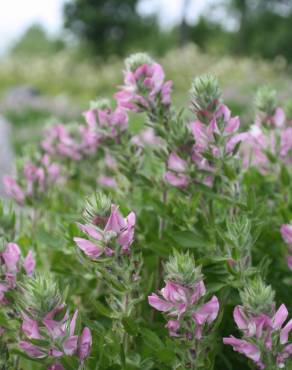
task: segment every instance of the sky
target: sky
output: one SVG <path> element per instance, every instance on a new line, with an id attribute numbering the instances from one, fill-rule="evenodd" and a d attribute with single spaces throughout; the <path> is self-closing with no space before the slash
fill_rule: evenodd
<path id="1" fill-rule="evenodd" d="M 41 23 L 50 34 L 56 34 L 62 29 L 62 8 L 65 2 L 71 0 L 0 0 L 0 54 L 6 51 L 9 46 L 15 40 L 33 23 Z M 180 10 L 182 5 L 185 0 L 141 0 L 140 11 L 145 14 L 150 14 L 157 11 L 159 18 L 163 27 L 168 27 L 178 22 L 181 18 L 181 14 Z M 216 0 L 190 0 L 190 6 L 188 10 L 188 17 L 189 21 L 194 21 L 203 10 Z"/>
<path id="2" fill-rule="evenodd" d="M 62 28 L 62 7 L 66 0 L 0 0 L 0 54 L 33 23 L 39 22 L 52 34 L 56 33 Z"/>

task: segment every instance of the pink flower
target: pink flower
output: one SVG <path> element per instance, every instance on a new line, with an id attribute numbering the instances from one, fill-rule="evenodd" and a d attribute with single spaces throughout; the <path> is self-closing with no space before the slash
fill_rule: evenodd
<path id="1" fill-rule="evenodd" d="M 206 289 L 203 280 L 202 280 L 195 284 L 193 290 L 191 294 L 191 302 L 192 304 L 197 303 L 197 302 L 200 298 L 206 294 Z"/>
<path id="2" fill-rule="evenodd" d="M 255 363 L 259 363 L 260 362 L 261 354 L 259 348 L 255 345 L 244 340 L 237 339 L 232 336 L 227 338 L 227 337 L 223 338 L 223 343 L 225 344 L 232 345 L 234 351 L 236 351 L 243 354 L 247 357 L 254 361 Z"/>
<path id="3" fill-rule="evenodd" d="M 27 255 L 23 262 L 23 266 L 25 270 L 27 275 L 30 276 L 33 274 L 35 267 L 36 264 L 34 259 L 32 251 L 30 250 Z"/>
<path id="4" fill-rule="evenodd" d="M 161 293 L 165 300 L 169 301 L 176 304 L 177 303 L 188 303 L 189 293 L 188 289 L 181 285 L 168 281 L 163 289 L 161 289 Z"/>
<path id="5" fill-rule="evenodd" d="M 231 135 L 229 134 L 233 134 L 238 131 L 238 130 L 240 126 L 240 120 L 238 116 L 230 118 L 230 119 L 227 123 L 224 129 L 224 134 Z"/>
<path id="6" fill-rule="evenodd" d="M 173 81 L 168 81 L 164 83 L 161 90 L 162 102 L 163 105 L 167 106 L 171 104 L 171 94 L 173 85 Z"/>
<path id="7" fill-rule="evenodd" d="M 177 331 L 179 330 L 180 326 L 180 322 L 176 320 L 169 320 L 165 326 L 169 331 L 169 335 L 173 337 L 177 337 L 178 336 Z"/>
<path id="8" fill-rule="evenodd" d="M 284 158 L 289 154 L 292 148 L 292 127 L 290 127 L 285 129 L 284 129 L 281 134 L 280 145 L 280 156 Z"/>
<path id="9" fill-rule="evenodd" d="M 37 321 L 33 320 L 28 317 L 25 317 L 22 324 L 22 330 L 29 339 L 41 339 L 41 335 L 40 334 L 38 325 Z"/>
<path id="10" fill-rule="evenodd" d="M 5 189 L 6 194 L 10 197 L 15 199 L 15 200 L 19 205 L 23 205 L 25 200 L 25 196 L 24 192 L 17 182 L 11 177 L 9 176 L 4 176 L 3 179 L 3 181 Z"/>
<path id="11" fill-rule="evenodd" d="M 0 253 L 0 265 L 2 260 L 3 272 L 3 276 L 5 273 L 5 281 L 2 285 L 0 282 L 0 304 L 7 304 L 9 303 L 4 294 L 9 290 L 15 288 L 17 280 L 17 275 L 21 269 L 21 253 L 20 249 L 18 245 L 14 243 L 8 243 L 5 248 L 4 252 Z M 23 267 L 29 277 L 32 275 L 35 265 L 32 255 L 31 250 L 26 257 L 23 262 Z"/>
<path id="12" fill-rule="evenodd" d="M 69 332 L 70 336 L 73 336 L 75 331 L 76 323 L 78 315 L 78 310 L 75 310 L 75 311 L 71 320 L 69 327 Z"/>
<path id="13" fill-rule="evenodd" d="M 165 312 L 170 310 L 173 308 L 173 304 L 164 300 L 164 299 L 159 298 L 156 294 L 153 293 L 151 296 L 148 296 L 148 300 L 149 304 L 157 310 L 160 311 Z"/>
<path id="14" fill-rule="evenodd" d="M 91 350 L 92 342 L 91 332 L 89 328 L 85 327 L 79 339 L 78 346 L 78 355 L 81 362 L 83 362 L 88 356 Z"/>
<path id="15" fill-rule="evenodd" d="M 0 283 L 0 304 L 3 304 L 4 305 L 8 303 L 7 299 L 5 297 L 5 292 L 6 292 L 10 289 L 5 285 Z"/>
<path id="16" fill-rule="evenodd" d="M 79 228 L 79 229 L 85 233 L 89 236 L 96 240 L 102 240 L 103 236 L 101 232 L 96 229 L 98 228 L 92 225 L 84 225 L 79 223 L 77 224 Z"/>
<path id="17" fill-rule="evenodd" d="M 180 174 L 176 174 L 170 171 L 167 171 L 164 176 L 165 180 L 171 185 L 180 188 L 186 188 L 188 185 L 190 181 L 189 177 L 186 175 L 179 173 Z"/>
<path id="18" fill-rule="evenodd" d="M 202 280 L 190 286 L 188 284 L 187 286 L 169 281 L 167 281 L 165 287 L 159 292 L 160 296 L 153 294 L 148 297 L 148 301 L 151 306 L 160 311 L 165 312 L 170 316 L 176 316 L 177 320 L 168 320 L 166 327 L 169 331 L 169 335 L 175 337 L 188 337 L 193 338 L 193 336 L 198 340 L 202 339 L 204 327 L 205 323 L 210 324 L 217 318 L 219 310 L 219 303 L 217 297 L 213 296 L 211 300 L 202 305 L 198 304 L 200 299 L 206 292 L 205 286 Z M 192 320 L 195 322 L 195 332 L 193 333 L 186 331 L 193 326 Z M 179 335 L 178 333 L 178 329 L 181 329 Z"/>
<path id="19" fill-rule="evenodd" d="M 182 285 L 169 281 L 168 281 L 163 289 L 161 289 L 160 294 L 162 298 L 159 298 L 155 293 L 148 297 L 149 304 L 156 309 L 160 311 L 165 312 L 169 311 L 171 315 L 180 317 L 186 310 L 190 306 L 196 303 L 205 293 L 205 289 L 203 281 L 198 282 L 192 287 L 186 287 Z"/>
<path id="20" fill-rule="evenodd" d="M 187 168 L 187 162 L 183 160 L 175 153 L 171 153 L 168 159 L 168 169 L 173 171 L 176 172 L 182 172 L 182 173 L 186 172 Z"/>
<path id="21" fill-rule="evenodd" d="M 286 325 L 281 329 L 280 334 L 280 343 L 282 344 L 286 344 L 288 342 L 288 338 L 289 334 L 292 329 L 292 319 L 290 319 Z"/>
<path id="22" fill-rule="evenodd" d="M 214 140 L 213 137 L 213 130 L 212 126 L 207 127 L 207 126 L 200 122 L 200 121 L 197 120 L 189 124 L 195 141 L 194 150 L 200 153 L 205 151 L 207 150 L 210 143 Z"/>
<path id="23" fill-rule="evenodd" d="M 61 306 L 56 306 L 55 308 L 45 315 L 44 320 L 43 318 L 42 323 L 46 328 L 49 334 L 54 340 L 61 337 L 65 336 L 65 325 L 63 325 L 67 322 L 68 318 L 68 313 L 66 312 L 62 319 L 58 320 L 55 320 L 56 315 L 60 313 L 64 310 L 64 305 L 59 305 Z"/>
<path id="24" fill-rule="evenodd" d="M 284 368 L 286 360 L 292 356 L 292 344 L 288 344 L 290 345 L 285 346 L 282 352 L 279 353 L 277 357 L 277 364 L 279 368 Z"/>
<path id="25" fill-rule="evenodd" d="M 2 254 L 2 257 L 4 261 L 8 272 L 10 272 L 14 273 L 18 271 L 18 262 L 20 258 L 21 253 L 19 248 L 17 244 L 13 243 L 8 243 L 5 250 Z"/>
<path id="26" fill-rule="evenodd" d="M 79 125 L 79 130 L 81 138 L 80 149 L 80 150 L 83 154 L 87 155 L 91 155 L 95 154 L 100 144 L 101 139 L 101 135 L 97 133 L 97 130 L 96 130 L 88 125 L 88 126 Z"/>
<path id="27" fill-rule="evenodd" d="M 30 343 L 25 341 L 21 341 L 19 345 L 21 349 L 25 351 L 27 354 L 29 356 L 33 358 L 42 358 L 46 357 L 46 353 L 45 353 L 38 347 Z"/>
<path id="28" fill-rule="evenodd" d="M 259 368 L 264 368 L 266 352 L 275 354 L 268 360 L 274 359 L 275 363 L 284 363 L 286 359 L 291 355 L 287 352 L 284 351 L 288 346 L 278 349 L 275 353 L 274 343 L 279 343 L 284 346 L 288 341 L 289 334 L 292 329 L 292 319 L 283 327 L 282 327 L 288 316 L 288 312 L 285 305 L 283 303 L 272 317 L 267 316 L 266 314 L 262 314 L 255 316 L 248 314 L 246 310 L 241 306 L 237 306 L 234 310 L 234 319 L 239 329 L 242 330 L 245 336 L 248 340 L 240 340 L 232 337 L 230 338 L 224 338 L 224 343 L 232 345 L 234 350 L 242 353 L 256 362 Z M 262 348 L 263 343 L 267 350 L 260 353 L 259 348 Z M 253 359 L 250 355 L 251 353 L 254 357 L 254 350 L 257 355 Z M 249 347 L 248 344 L 257 347 L 257 352 L 254 347 Z M 250 344 L 249 338 L 253 338 Z M 260 361 L 260 357 L 262 357 L 262 361 Z"/>
<path id="29" fill-rule="evenodd" d="M 56 363 L 48 367 L 48 370 L 65 370 L 62 364 L 58 363 Z"/>
<path id="30" fill-rule="evenodd" d="M 118 239 L 118 243 L 122 246 L 125 251 L 127 251 L 134 240 L 134 230 L 136 219 L 135 213 L 131 212 L 127 217 L 128 218 L 123 218 L 119 211 L 117 205 L 112 205 L 111 213 L 104 230 L 108 232 L 114 231 L 113 232 L 117 233 Z"/>
<path id="31" fill-rule="evenodd" d="M 26 163 L 23 170 L 23 174 L 26 180 L 26 195 L 31 197 L 34 195 L 35 189 L 36 188 L 41 192 L 45 192 L 45 185 L 46 177 L 45 172 L 43 168 L 38 167 L 31 163 Z"/>
<path id="32" fill-rule="evenodd" d="M 78 247 L 88 256 L 93 259 L 97 259 L 98 258 L 103 254 L 103 248 L 97 246 L 92 242 L 88 240 L 83 238 L 75 237 L 74 240 Z"/>
<path id="33" fill-rule="evenodd" d="M 114 205 L 112 205 L 111 209 L 111 213 L 108 219 L 107 223 L 105 227 L 105 231 L 112 231 L 117 233 L 117 234 L 121 232 L 122 229 L 126 228 L 126 222 L 118 210 L 118 206 Z"/>
<path id="34" fill-rule="evenodd" d="M 285 225 L 282 225 L 280 230 L 281 232 L 282 237 L 287 244 L 292 246 L 292 225 L 288 224 L 283 224 Z"/>
<path id="35" fill-rule="evenodd" d="M 227 141 L 226 146 L 226 152 L 231 154 L 237 144 L 240 142 L 240 143 L 244 143 L 244 142 L 249 140 L 249 134 L 246 132 L 242 132 L 244 133 L 240 133 L 233 136 Z M 246 165 L 245 166 L 246 168 Z"/>
<path id="36" fill-rule="evenodd" d="M 217 318 L 219 310 L 219 302 L 216 296 L 213 296 L 211 300 L 203 305 L 197 310 L 192 314 L 192 316 L 195 322 L 200 326 L 205 324 L 206 322 L 210 324 L 211 323 Z"/>
<path id="37" fill-rule="evenodd" d="M 286 257 L 287 264 L 290 270 L 292 270 L 292 256 L 290 255 Z"/>
<path id="38" fill-rule="evenodd" d="M 171 81 L 164 83 L 164 72 L 161 66 L 156 63 L 151 63 L 147 64 L 143 64 L 137 67 L 135 71 L 126 70 L 124 81 L 124 85 L 121 90 L 114 95 L 120 107 L 134 111 L 139 112 L 146 110 L 155 102 L 157 98 L 161 97 L 161 104 L 167 107 L 170 103 L 170 96 L 172 85 Z"/>
<path id="39" fill-rule="evenodd" d="M 272 125 L 273 126 L 277 127 L 281 127 L 284 125 L 286 117 L 285 118 L 285 113 L 283 109 L 281 107 L 277 107 L 275 110 L 274 115 L 269 117 L 266 117 L 266 122 Z"/>
<path id="40" fill-rule="evenodd" d="M 277 311 L 272 319 L 272 323 L 274 331 L 275 330 L 279 330 L 282 326 L 283 324 L 286 320 L 288 316 L 288 311 L 285 305 L 283 304 L 282 304 Z"/>
<path id="41" fill-rule="evenodd" d="M 106 165 L 109 169 L 116 170 L 117 168 L 117 163 L 116 159 L 107 152 L 106 153 L 104 160 L 104 161 Z"/>
<path id="42" fill-rule="evenodd" d="M 78 336 L 74 335 L 76 336 L 71 336 L 64 341 L 63 345 L 64 353 L 67 355 L 71 356 L 76 352 L 77 348 L 78 340 Z"/>
<path id="43" fill-rule="evenodd" d="M 269 345 L 268 341 L 267 341 L 272 328 L 272 321 L 267 315 L 263 314 L 259 315 L 260 316 L 248 317 L 245 313 L 244 308 L 240 306 L 236 306 L 233 313 L 234 320 L 236 323 L 239 329 L 243 331 L 245 335 L 249 337 L 256 336 L 261 339 L 263 333 L 263 329 L 267 331 L 267 336 L 265 342 L 267 346 Z"/>
<path id="44" fill-rule="evenodd" d="M 96 112 L 97 114 L 97 110 L 93 109 L 91 109 L 89 110 L 84 112 L 83 115 L 87 123 L 90 128 L 94 128 L 97 124 L 97 117 L 98 119 Z"/>
<path id="45" fill-rule="evenodd" d="M 168 169 L 170 170 L 165 173 L 165 180 L 170 184 L 177 187 L 184 188 L 188 185 L 190 180 L 188 175 L 186 174 L 187 170 L 187 162 L 179 157 L 176 153 L 171 153 L 168 159 Z"/>
<path id="46" fill-rule="evenodd" d="M 128 127 L 128 116 L 126 112 L 119 107 L 115 110 L 110 109 L 112 108 L 98 109 L 92 109 L 88 111 L 83 114 L 86 120 L 88 125 L 91 129 L 91 132 L 94 131 L 100 132 L 99 133 L 97 142 L 107 137 L 115 138 L 117 136 L 122 132 L 126 131 Z"/>
<path id="47" fill-rule="evenodd" d="M 97 181 L 100 185 L 111 188 L 116 189 L 118 188 L 118 185 L 114 177 L 107 176 L 103 175 L 102 175 L 100 176 L 99 176 Z"/>
<path id="48" fill-rule="evenodd" d="M 61 319 L 58 318 L 64 310 L 65 306 L 63 305 L 59 305 L 46 314 L 44 318 L 38 321 L 25 316 L 23 321 L 22 328 L 23 333 L 31 340 L 41 340 L 37 346 L 27 341 L 20 342 L 20 346 L 30 357 L 39 358 L 47 357 L 60 358 L 64 356 L 78 356 L 81 362 L 88 355 L 90 348 L 91 342 L 89 329 L 85 328 L 80 338 L 75 334 L 75 330 L 78 313 L 77 309 L 69 322 L 69 316 L 66 311 Z M 83 359 L 80 355 L 80 348 L 82 347 Z M 53 369 L 56 367 L 50 367 Z"/>
<path id="49" fill-rule="evenodd" d="M 58 124 L 53 126 L 45 131 L 45 138 L 41 144 L 43 149 L 47 154 L 52 155 L 70 158 L 74 160 L 81 160 L 82 156 L 80 152 L 80 146 L 77 142 L 72 136 L 69 132 L 66 126 L 62 124 Z"/>
<path id="50" fill-rule="evenodd" d="M 93 242 L 83 238 L 74 238 L 74 241 L 83 252 L 93 259 L 96 259 L 103 254 L 110 257 L 114 254 L 114 250 L 111 247 L 110 243 L 116 242 L 121 248 L 122 253 L 130 253 L 130 247 L 134 240 L 134 234 L 136 219 L 135 213 L 131 212 L 125 219 L 118 210 L 118 206 L 112 204 L 110 216 L 106 220 L 105 226 L 103 230 L 93 225 L 84 225 L 78 224 L 79 228 L 95 241 Z"/>
<path id="51" fill-rule="evenodd" d="M 159 137 L 155 135 L 155 131 L 151 128 L 150 127 L 139 131 L 141 132 L 131 138 L 131 142 L 135 145 L 139 147 L 143 148 L 146 146 L 159 146 L 163 145 L 163 140 Z"/>
<path id="52" fill-rule="evenodd" d="M 200 154 L 206 152 L 207 150 L 211 151 L 214 157 L 218 157 L 220 154 L 220 149 L 216 147 L 214 134 L 222 135 L 222 132 L 219 131 L 217 120 L 223 118 L 224 122 L 223 126 L 223 135 L 229 137 L 225 144 L 225 148 L 224 149 L 227 154 L 231 153 L 234 147 L 239 141 L 243 141 L 247 139 L 246 133 L 242 133 L 235 135 L 238 130 L 240 126 L 240 122 L 239 117 L 230 117 L 230 113 L 229 109 L 225 105 L 221 105 L 214 118 L 207 125 L 197 120 L 191 123 L 190 126 L 195 142 L 195 144 L 193 147 L 194 158 L 193 159 L 196 164 L 200 167 L 200 162 L 202 162 L 202 157 L 200 157 Z M 203 168 L 202 164 L 200 168 Z"/>

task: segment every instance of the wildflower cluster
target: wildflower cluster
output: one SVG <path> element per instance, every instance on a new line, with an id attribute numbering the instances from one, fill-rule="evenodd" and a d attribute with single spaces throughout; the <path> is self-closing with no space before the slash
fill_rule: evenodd
<path id="1" fill-rule="evenodd" d="M 292 150 L 291 107 L 284 110 L 277 101 L 275 92 L 267 87 L 260 89 L 255 100 L 254 124 L 250 127 L 231 111 L 223 101 L 223 95 L 216 77 L 208 74 L 194 78 L 190 91 L 189 110 L 177 110 L 172 101 L 172 81 L 166 79 L 163 67 L 143 52 L 128 57 L 125 63 L 124 82 L 113 96 L 114 104 L 104 98 L 93 101 L 79 124 L 58 124 L 47 127 L 37 149 L 21 162 L 14 177 L 5 177 L 6 192 L 19 206 L 14 213 L 8 203 L 0 206 L 0 369 L 28 370 L 32 360 L 37 367 L 50 370 L 121 369 L 246 369 L 246 359 L 250 368 L 267 369 L 290 368 L 292 361 L 291 320 L 287 321 L 291 272 L 284 265 L 281 249 L 285 251 L 288 266 L 292 271 L 292 249 L 291 158 Z M 234 334 L 234 320 L 241 336 Z M 29 252 L 23 257 L 19 245 Z M 230 347 L 244 356 L 233 354 Z"/>
<path id="2" fill-rule="evenodd" d="M 288 315 L 287 307 L 283 304 L 275 312 L 274 293 L 269 286 L 265 287 L 260 281 L 255 281 L 252 285 L 245 290 L 242 295 L 242 300 L 245 306 L 236 306 L 233 313 L 234 320 L 238 328 L 242 333 L 243 339 L 238 339 L 232 336 L 223 339 L 224 343 L 232 346 L 235 351 L 243 354 L 254 362 L 259 369 L 267 369 L 284 368 L 288 359 L 292 356 L 292 345 L 289 341 L 289 334 L 292 329 L 292 320 L 290 320 L 284 325 Z"/>
<path id="3" fill-rule="evenodd" d="M 245 168 L 252 166 L 259 168 L 263 174 L 268 174 L 271 167 L 277 170 L 277 160 L 284 164 L 289 165 L 292 147 L 292 129 L 285 115 L 284 109 L 278 106 L 277 107 L 276 95 L 275 91 L 268 87 L 264 87 L 258 91 L 256 98 L 256 118 L 255 123 L 246 134 L 245 145 L 242 146 L 243 158 L 243 165 Z"/>
<path id="4" fill-rule="evenodd" d="M 31 203 L 35 200 L 43 197 L 50 188 L 56 184 L 62 182 L 61 173 L 61 168 L 57 163 L 52 161 L 48 155 L 44 155 L 40 160 L 35 163 L 31 161 L 28 161 L 21 164 L 21 168 L 17 175 L 16 179 L 8 175 L 4 177 L 4 184 L 8 195 L 13 198 L 19 205 L 23 206 L 26 202 Z"/>
<path id="5" fill-rule="evenodd" d="M 198 347 L 203 338 L 210 330 L 210 324 L 217 318 L 219 310 L 219 301 L 215 295 L 208 301 L 204 303 L 203 297 L 206 295 L 206 289 L 203 280 L 200 267 L 195 267 L 195 260 L 188 254 L 179 254 L 175 252 L 174 256 L 169 260 L 165 267 L 166 273 L 165 287 L 160 290 L 159 295 L 153 294 L 148 297 L 149 304 L 159 311 L 167 313 L 168 319 L 166 326 L 170 336 L 178 338 L 190 350 L 183 362 L 186 367 L 188 363 L 203 362 L 203 359 L 206 354 L 206 349 L 201 348 L 198 351 Z"/>
<path id="6" fill-rule="evenodd" d="M 194 80 L 191 91 L 191 101 L 193 113 L 195 114 L 195 120 L 188 125 L 193 138 L 193 144 L 186 153 L 185 149 L 171 153 L 168 159 L 167 166 L 168 170 L 165 175 L 165 180 L 174 186 L 185 188 L 191 183 L 201 182 L 208 186 L 212 186 L 215 177 L 227 171 L 231 157 L 235 155 L 239 144 L 245 137 L 243 133 L 237 135 L 240 125 L 239 117 L 231 117 L 231 113 L 227 106 L 222 103 L 221 92 L 216 78 L 207 75 Z"/>
<path id="7" fill-rule="evenodd" d="M 171 99 L 170 95 L 172 87 L 172 81 L 164 81 L 165 75 L 162 66 L 155 62 L 146 54 L 140 53 L 141 54 L 136 54 L 128 58 L 125 63 L 126 65 L 126 69 L 124 75 L 124 86 L 122 86 L 120 91 L 114 94 L 119 106 L 126 109 L 136 112 L 141 112 L 145 111 L 154 114 L 158 108 L 165 108 L 169 107 L 171 103 Z"/>
<path id="8" fill-rule="evenodd" d="M 19 345 L 22 350 L 26 352 L 29 357 L 36 359 L 45 359 L 47 363 L 52 363 L 47 369 L 53 369 L 57 366 L 58 369 L 65 369 L 61 362 L 63 358 L 74 356 L 82 364 L 89 354 L 92 340 L 89 328 L 84 328 L 80 336 L 76 335 L 76 324 L 78 316 L 78 311 L 76 310 L 71 319 L 55 284 L 49 277 L 39 275 L 20 286 L 21 291 L 16 297 L 16 304 L 22 316 L 22 324 L 21 328 L 24 338 L 20 341 Z"/>
<path id="9" fill-rule="evenodd" d="M 78 246 L 86 255 L 92 259 L 97 259 L 103 255 L 110 257 L 113 255 L 130 254 L 130 248 L 134 240 L 134 231 L 136 219 L 135 213 L 131 212 L 126 218 L 122 217 L 118 209 L 118 205 L 111 205 L 111 209 L 104 209 L 102 214 L 95 214 L 88 224 L 78 224 L 79 229 L 86 234 L 87 238 L 88 239 L 76 237 L 73 239 Z M 100 200 L 106 202 L 108 200 Z"/>
<path id="10" fill-rule="evenodd" d="M 19 246 L 15 243 L 7 243 L 4 249 L 0 254 L 0 278 L 1 276 L 0 285 L 0 304 L 9 304 L 9 300 L 6 296 L 6 293 L 10 290 L 16 288 L 19 273 L 20 274 L 25 274 L 28 276 L 32 276 L 35 268 L 35 261 L 33 256 L 33 252 L 30 250 L 27 255 L 23 260 Z"/>
<path id="11" fill-rule="evenodd" d="M 283 240 L 284 240 L 288 247 L 288 254 L 286 258 L 288 267 L 292 270 L 292 225 L 290 224 L 283 224 L 280 229 Z"/>

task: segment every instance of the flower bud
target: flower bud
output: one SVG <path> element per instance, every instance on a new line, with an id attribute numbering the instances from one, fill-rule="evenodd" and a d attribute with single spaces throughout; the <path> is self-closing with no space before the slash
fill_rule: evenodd
<path id="1" fill-rule="evenodd" d="M 243 305 L 250 314 L 257 315 L 263 313 L 270 314 L 273 312 L 275 304 L 274 303 L 275 294 L 271 286 L 264 283 L 261 278 L 258 277 L 250 282 L 240 294 Z"/>
<path id="2" fill-rule="evenodd" d="M 152 64 L 153 62 L 152 58 L 146 53 L 141 53 L 143 52 L 139 53 L 136 53 L 129 56 L 125 61 L 126 70 L 129 71 L 133 72 L 134 71 L 140 66 L 144 64 Z"/>
<path id="3" fill-rule="evenodd" d="M 265 113 L 269 116 L 273 115 L 277 106 L 276 91 L 269 86 L 264 86 L 257 90 L 255 100 L 255 104 L 257 111 L 259 111 Z"/>
<path id="4" fill-rule="evenodd" d="M 204 120 L 203 118 L 210 113 L 214 113 L 218 109 L 220 105 L 221 95 L 221 91 L 219 87 L 218 81 L 216 77 L 212 75 L 204 75 L 194 79 L 192 85 L 190 92 L 191 98 L 191 104 L 194 111 L 197 114 L 198 118 Z"/>
<path id="5" fill-rule="evenodd" d="M 109 99 L 101 98 L 103 99 L 99 99 L 90 102 L 90 109 L 99 109 L 103 110 L 112 108 L 111 107 L 111 104 Z"/>
<path id="6" fill-rule="evenodd" d="M 249 246 L 252 240 L 251 239 L 251 223 L 250 221 L 247 217 L 244 216 L 240 217 L 234 217 L 227 225 L 228 232 L 228 236 L 236 245 L 239 249 L 245 248 Z"/>
<path id="7" fill-rule="evenodd" d="M 110 214 L 111 208 L 111 199 L 101 192 L 97 192 L 87 198 L 83 215 L 85 222 L 99 226 L 104 226 Z"/>
<path id="8" fill-rule="evenodd" d="M 79 344 L 78 355 L 80 360 L 83 361 L 87 358 L 90 352 L 92 344 L 92 340 L 91 331 L 89 330 L 90 329 L 86 327 L 84 328 L 79 340 Z"/>
<path id="9" fill-rule="evenodd" d="M 172 281 L 179 284 L 190 285 L 194 284 L 202 280 L 201 266 L 196 267 L 194 258 L 189 252 L 185 253 L 180 253 L 174 250 L 173 254 L 165 264 L 166 280 Z"/>
<path id="10" fill-rule="evenodd" d="M 28 279 L 20 285 L 21 290 L 19 294 L 16 295 L 16 304 L 18 307 L 20 312 L 32 317 L 36 320 L 42 320 L 43 317 L 57 307 L 61 307 L 64 301 L 56 283 L 49 274 L 44 273 L 40 274 L 36 274 L 35 278 Z"/>

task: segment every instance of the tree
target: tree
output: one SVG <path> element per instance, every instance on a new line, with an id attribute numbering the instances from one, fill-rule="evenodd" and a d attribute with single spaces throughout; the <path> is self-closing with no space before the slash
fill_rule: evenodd
<path id="1" fill-rule="evenodd" d="M 292 18 L 292 2 L 289 0 L 226 0 L 225 5 L 228 13 L 232 17 L 237 17 L 239 25 L 238 32 L 234 33 L 233 44 L 232 48 L 236 53 L 253 55 L 257 54 L 267 58 L 273 58 L 280 54 L 284 56 L 289 60 L 292 60 L 292 52 L 291 48 L 292 38 L 291 30 Z"/>
<path id="2" fill-rule="evenodd" d="M 10 51 L 11 54 L 15 54 L 17 55 L 21 54 L 30 55 L 43 55 L 52 54 L 64 49 L 65 45 L 61 39 L 50 39 L 45 31 L 41 25 L 37 24 L 34 24 L 30 26 L 20 38 L 13 46 Z"/>
<path id="3" fill-rule="evenodd" d="M 262 57 L 272 59 L 279 55 L 284 56 L 288 61 L 292 61 L 292 35 L 291 31 L 292 17 L 292 0 L 223 0 L 214 7 L 216 14 L 222 15 L 222 10 L 224 10 L 225 17 L 210 17 L 210 9 L 208 9 L 208 13 L 201 17 L 196 25 L 192 26 L 189 32 L 192 41 L 196 43 L 204 50 L 216 50 L 224 53 L 229 52 L 239 55 L 262 56 Z M 230 20 L 234 21 L 237 26 L 233 30 L 227 29 L 226 25 Z"/>
<path id="4" fill-rule="evenodd" d="M 72 31 L 78 38 L 88 43 L 97 54 L 104 56 L 112 54 L 124 55 L 131 49 L 139 49 L 148 48 L 158 35 L 158 26 L 155 18 L 142 18 L 137 11 L 137 6 L 138 0 L 74 0 L 64 6 L 65 23 L 65 27 Z"/>

